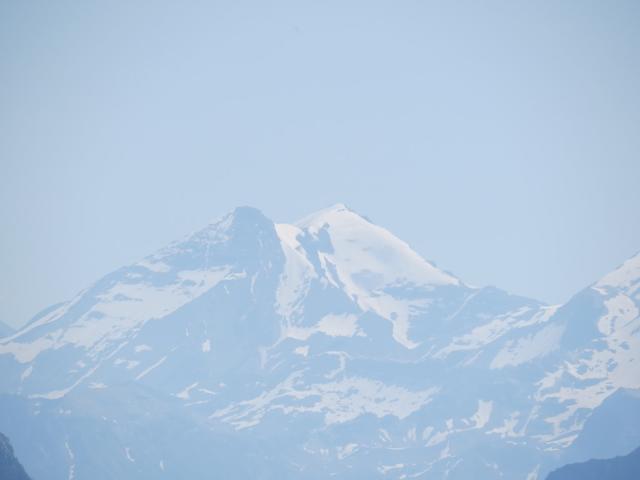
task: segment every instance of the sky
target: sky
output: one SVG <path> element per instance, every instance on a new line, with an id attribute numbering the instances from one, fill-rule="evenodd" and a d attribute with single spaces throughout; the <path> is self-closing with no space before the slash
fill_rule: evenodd
<path id="1" fill-rule="evenodd" d="M 471 285 L 492 285 L 551 303 L 562 302 L 640 250 L 640 1 L 330 1 L 155 1 L 63 1 L 0 2 L 0 321 L 18 327 L 44 307 L 70 298 L 103 275 L 143 257 L 243 204 L 257 207 L 276 222 L 290 222 L 340 201 L 407 241 L 418 252 Z"/>

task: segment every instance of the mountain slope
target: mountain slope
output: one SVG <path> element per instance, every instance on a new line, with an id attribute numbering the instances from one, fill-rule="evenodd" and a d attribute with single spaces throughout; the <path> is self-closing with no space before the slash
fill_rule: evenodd
<path id="1" fill-rule="evenodd" d="M 430 264 L 394 235 L 340 204 L 291 224 L 275 224 L 256 209 L 243 207 L 134 264 L 107 275 L 68 302 L 46 310 L 16 334 L 0 340 L 0 393 L 8 394 L 0 411 L 0 427 L 10 434 L 32 472 L 42 471 L 52 478 L 67 478 L 71 469 L 91 478 L 181 478 L 179 471 L 197 478 L 199 472 L 243 466 L 234 478 L 254 478 L 250 472 L 262 472 L 264 478 L 523 478 L 534 479 L 554 466 L 581 433 L 587 419 L 617 390 L 640 388 L 635 366 L 640 362 L 637 256 L 561 306 L 550 306 L 491 287 L 475 288 Z M 42 442 L 38 450 L 28 451 L 29 438 L 20 424 L 30 424 Z M 96 448 L 87 452 L 87 431 L 101 432 L 90 440 Z"/>
<path id="2" fill-rule="evenodd" d="M 14 454 L 13 449 L 9 440 L 6 436 L 0 433 L 0 477 L 4 480 L 29 480 L 29 477 L 20 463 Z"/>
<path id="3" fill-rule="evenodd" d="M 8 336 L 15 332 L 13 328 L 2 322 L 0 322 L 0 338 Z"/>
<path id="4" fill-rule="evenodd" d="M 621 453 L 630 451 L 640 444 L 640 399 L 640 390 L 618 389 L 601 404 L 586 421 L 578 436 L 571 446 L 563 451 L 562 464 L 583 462 L 593 458 L 612 458 Z"/>
<path id="5" fill-rule="evenodd" d="M 568 465 L 554 471 L 547 478 L 547 480 L 599 480 L 603 479 L 612 480 L 634 480 L 640 477 L 640 448 L 637 449 L 625 456 L 621 456 L 609 459 L 604 459 L 592 460 L 582 463 Z"/>

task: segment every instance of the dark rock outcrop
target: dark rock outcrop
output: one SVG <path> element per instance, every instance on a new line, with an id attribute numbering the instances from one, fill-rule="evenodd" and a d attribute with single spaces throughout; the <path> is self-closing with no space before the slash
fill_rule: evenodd
<path id="1" fill-rule="evenodd" d="M 640 448 L 638 448 L 626 456 L 621 456 L 608 459 L 604 459 L 590 460 L 586 462 L 566 465 L 552 472 L 548 476 L 546 480 L 637 480 L 640 476 Z"/>
<path id="2" fill-rule="evenodd" d="M 0 479 L 5 480 L 30 480 L 30 478 L 16 457 L 15 457 L 13 449 L 9 440 L 6 436 L 0 433 Z"/>

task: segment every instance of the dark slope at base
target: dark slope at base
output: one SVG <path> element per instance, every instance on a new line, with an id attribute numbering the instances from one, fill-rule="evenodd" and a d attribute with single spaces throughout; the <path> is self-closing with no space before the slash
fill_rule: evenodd
<path id="1" fill-rule="evenodd" d="M 5 480 L 30 480 L 24 469 L 15 456 L 13 449 L 7 437 L 0 432 L 0 479 Z"/>
<path id="2" fill-rule="evenodd" d="M 636 480 L 640 478 L 640 448 L 637 449 L 625 456 L 610 459 L 596 460 L 591 460 L 587 462 L 567 465 L 550 473 L 546 480 Z"/>

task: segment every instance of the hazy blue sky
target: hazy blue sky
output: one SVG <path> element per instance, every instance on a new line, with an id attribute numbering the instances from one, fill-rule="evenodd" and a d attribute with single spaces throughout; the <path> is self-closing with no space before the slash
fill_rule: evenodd
<path id="1" fill-rule="evenodd" d="M 0 16 L 0 319 L 17 326 L 51 303 L 67 299 L 103 274 L 133 261 L 238 206 L 252 204 L 276 221 L 291 221 L 336 202 L 344 202 L 410 243 L 420 253 L 474 285 L 490 284 L 550 302 L 560 302 L 640 250 L 640 1 L 433 2 L 413 1 L 170 2 L 150 1 L 46 1 L 1 1 Z"/>

